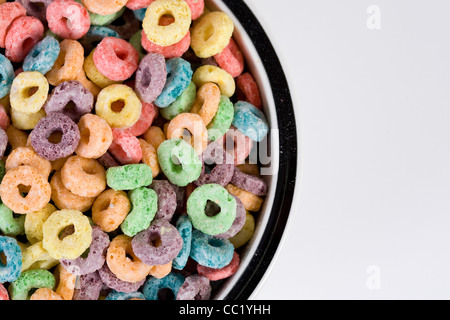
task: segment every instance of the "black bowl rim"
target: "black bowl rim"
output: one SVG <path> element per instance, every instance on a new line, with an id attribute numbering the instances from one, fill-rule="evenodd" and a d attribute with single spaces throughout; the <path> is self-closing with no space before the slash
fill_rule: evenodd
<path id="1" fill-rule="evenodd" d="M 224 299 L 229 300 L 248 300 L 259 284 L 275 256 L 285 230 L 293 201 L 297 174 L 297 131 L 293 104 L 287 80 L 280 61 L 272 44 L 259 21 L 243 0 L 223 0 L 224 4 L 230 9 L 241 24 L 251 40 L 259 55 L 268 77 L 275 104 L 276 115 L 279 126 L 279 166 L 277 184 L 273 203 L 267 224 L 265 229 L 258 244 L 254 255 Z"/>

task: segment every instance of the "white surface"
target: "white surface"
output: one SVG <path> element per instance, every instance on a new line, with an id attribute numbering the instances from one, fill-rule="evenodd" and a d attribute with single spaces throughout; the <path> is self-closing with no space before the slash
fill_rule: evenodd
<path id="1" fill-rule="evenodd" d="M 446 0 L 340 0 L 246 0 L 262 23 L 275 46 L 290 80 L 290 85 L 294 95 L 298 120 L 301 125 L 302 177 L 290 226 L 278 258 L 254 299 L 450 299 L 450 287 L 450 48 L 448 39 L 450 2 Z M 381 11 L 381 30 L 369 30 L 367 7 L 377 5 Z"/>

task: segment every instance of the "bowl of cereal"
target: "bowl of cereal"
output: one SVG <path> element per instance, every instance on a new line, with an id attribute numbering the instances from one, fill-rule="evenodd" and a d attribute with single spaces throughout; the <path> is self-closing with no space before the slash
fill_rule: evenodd
<path id="1" fill-rule="evenodd" d="M 0 4 L 0 61 L 0 150 L 2 154 L 0 193 L 0 300 L 69 300 L 248 299 L 260 283 L 279 247 L 290 213 L 297 173 L 297 142 L 294 112 L 287 82 L 275 51 L 259 22 L 242 0 L 128 0 L 106 2 L 97 0 L 22 0 Z"/>

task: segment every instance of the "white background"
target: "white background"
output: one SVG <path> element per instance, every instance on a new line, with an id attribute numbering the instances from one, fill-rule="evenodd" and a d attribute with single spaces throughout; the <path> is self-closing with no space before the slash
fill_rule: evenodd
<path id="1" fill-rule="evenodd" d="M 298 185 L 296 203 L 282 249 L 265 280 L 253 298 L 259 299 L 450 299 L 450 52 L 450 2 L 446 0 L 245 0 L 262 24 L 275 46 L 290 81 L 301 138 L 302 176 Z M 367 7 L 377 5 L 381 11 L 381 30 L 369 30 Z"/>

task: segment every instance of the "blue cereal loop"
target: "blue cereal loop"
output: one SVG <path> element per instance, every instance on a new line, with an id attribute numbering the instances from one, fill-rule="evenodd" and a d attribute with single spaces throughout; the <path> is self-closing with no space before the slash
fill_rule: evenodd
<path id="1" fill-rule="evenodd" d="M 21 273 L 22 263 L 22 255 L 21 250 L 16 240 L 13 238 L 5 236 L 0 236 L 0 253 L 4 252 L 3 253 L 6 257 L 7 262 L 5 266 L 0 260 L 0 283 L 10 282 L 14 281 L 18 279 Z"/>
<path id="2" fill-rule="evenodd" d="M 238 101 L 234 106 L 235 113 L 234 114 L 234 118 L 232 124 L 241 132 L 248 137 L 254 141 L 259 142 L 263 140 L 268 133 L 269 127 L 266 119 L 263 112 L 251 104 L 243 101 Z"/>
<path id="3" fill-rule="evenodd" d="M 144 285 L 142 290 L 146 300 L 159 300 L 158 293 L 161 289 L 171 289 L 173 293 L 175 300 L 181 286 L 183 285 L 185 278 L 184 276 L 178 273 L 169 273 L 166 277 L 159 279 L 152 277 L 147 280 Z"/>
<path id="4" fill-rule="evenodd" d="M 192 235 L 191 250 L 190 257 L 201 265 L 204 266 L 216 269 L 220 269 L 228 265 L 232 260 L 234 251 L 234 247 L 228 239 L 221 239 L 205 234 L 198 230 L 194 229 Z"/>
<path id="5" fill-rule="evenodd" d="M 140 21 L 144 21 L 142 20 L 144 19 L 147 8 L 142 8 L 140 9 L 134 10 L 133 13 L 136 19 Z"/>
<path id="6" fill-rule="evenodd" d="M 4 55 L 0 54 L 0 98 L 2 98 L 7 95 L 10 91 L 15 76 L 13 67 L 10 61 Z"/>
<path id="7" fill-rule="evenodd" d="M 105 299 L 106 300 L 121 300 L 140 299 L 145 300 L 145 296 L 140 292 L 133 292 L 129 293 L 119 292 L 114 290 L 112 291 L 111 291 Z"/>
<path id="8" fill-rule="evenodd" d="M 176 258 L 172 261 L 172 265 L 174 269 L 181 270 L 186 266 L 190 253 L 191 249 L 192 229 L 192 223 L 187 215 L 183 215 L 178 218 L 176 223 L 176 227 L 181 236 L 183 243 L 182 248 Z"/>
<path id="9" fill-rule="evenodd" d="M 166 108 L 176 100 L 186 89 L 190 83 L 192 78 L 193 72 L 190 63 L 185 60 L 181 58 L 175 58 L 167 60 L 166 64 L 167 76 L 167 80 L 162 92 L 159 96 L 154 102 L 158 107 L 162 108 Z"/>
<path id="10" fill-rule="evenodd" d="M 23 66 L 23 71 L 37 71 L 44 75 L 52 68 L 60 52 L 60 46 L 58 41 L 54 37 L 50 36 L 46 36 L 46 37 L 35 45 L 24 59 Z"/>

